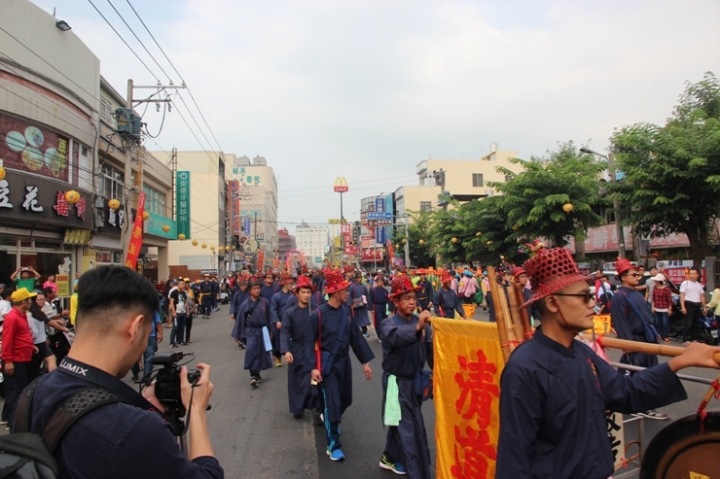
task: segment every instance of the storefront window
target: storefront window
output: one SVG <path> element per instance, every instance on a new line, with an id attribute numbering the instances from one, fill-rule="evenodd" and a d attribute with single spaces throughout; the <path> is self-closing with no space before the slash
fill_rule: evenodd
<path id="1" fill-rule="evenodd" d="M 121 171 L 107 164 L 101 164 L 101 170 L 102 176 L 100 179 L 100 183 L 99 194 L 107 199 L 118 199 L 122 201 L 123 193 L 124 173 Z"/>

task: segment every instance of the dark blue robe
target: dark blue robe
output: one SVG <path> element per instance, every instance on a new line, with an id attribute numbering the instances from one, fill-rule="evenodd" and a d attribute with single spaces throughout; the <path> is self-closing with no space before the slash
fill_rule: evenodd
<path id="1" fill-rule="evenodd" d="M 277 324 L 282 322 L 283 315 L 287 308 L 287 303 L 290 298 L 296 296 L 290 291 L 284 293 L 282 290 L 274 294 L 270 303 L 270 310 L 271 320 L 273 324 L 272 328 L 273 336 L 273 351 L 277 357 L 281 351 L 281 338 L 280 329 L 277 328 Z"/>
<path id="2" fill-rule="evenodd" d="M 374 313 L 375 322 L 374 326 L 377 330 L 383 319 L 387 318 L 387 308 L 389 301 L 388 297 L 389 293 L 385 287 L 374 287 L 370 289 L 368 297 L 368 305 Z"/>
<path id="3" fill-rule="evenodd" d="M 233 295 L 230 306 L 230 315 L 234 316 L 238 330 L 237 334 L 244 341 L 245 337 L 244 328 L 244 321 L 237 322 L 238 317 L 237 314 L 239 312 L 242 305 L 249 297 L 249 293 L 247 289 L 243 291 L 238 288 L 235 294 Z"/>
<path id="4" fill-rule="evenodd" d="M 370 324 L 369 317 L 369 312 L 366 304 L 362 298 L 367 295 L 367 291 L 364 285 L 357 283 L 355 279 L 350 279 L 349 294 L 346 306 L 350 309 L 352 315 L 358 327 L 365 327 Z"/>
<path id="5" fill-rule="evenodd" d="M 397 427 L 392 426 L 388 428 L 384 453 L 403 465 L 409 477 L 421 479 L 431 479 L 430 465 L 431 461 L 424 421 L 421 408 L 423 400 L 414 393 L 414 377 L 417 369 L 423 369 L 426 363 L 433 368 L 432 329 L 428 323 L 422 331 L 416 331 L 418 316 L 413 316 L 409 321 L 399 316 L 393 316 L 383 320 L 380 325 L 383 353 L 383 408 L 381 414 L 384 414 L 387 391 L 388 378 L 391 374 L 396 376 L 399 393 L 399 399 L 401 411 L 401 420 Z"/>
<path id="6" fill-rule="evenodd" d="M 423 280 L 421 279 L 416 285 L 421 288 L 417 293 L 417 304 L 421 311 L 424 310 L 429 310 L 429 303 L 433 301 L 434 297 L 433 288 L 431 283 L 427 279 Z"/>
<path id="7" fill-rule="evenodd" d="M 270 353 L 265 350 L 265 345 L 263 337 L 262 329 L 265 325 L 272 332 L 270 328 L 271 324 L 268 302 L 262 298 L 258 298 L 259 303 L 250 317 L 246 322 L 245 315 L 256 303 L 250 298 L 242 304 L 236 315 L 235 325 L 232 334 L 235 339 L 242 339 L 243 324 L 246 342 L 246 346 L 244 364 L 244 369 L 254 371 L 259 371 L 272 368 L 272 363 L 270 357 Z"/>
<path id="8" fill-rule="evenodd" d="M 310 300 L 310 306 L 313 311 L 326 302 L 323 294 L 317 291 L 311 295 Z M 287 301 L 286 306 L 286 310 L 298 305 L 298 301 L 297 296 L 293 294 Z"/>
<path id="9" fill-rule="evenodd" d="M 293 362 L 288 364 L 288 389 L 289 409 L 292 414 L 302 413 L 306 409 L 313 409 L 316 402 L 317 390 L 310 382 L 311 378 L 312 362 L 305 356 L 313 350 L 312 345 L 307 343 L 311 341 L 310 322 L 310 313 L 308 307 L 302 308 L 296 305 L 286 310 L 283 315 L 281 335 L 281 350 L 283 354 L 289 352 L 293 355 Z"/>
<path id="10" fill-rule="evenodd" d="M 310 370 L 315 369 L 314 342 L 320 339 L 320 344 L 323 379 L 319 387 L 324 403 L 324 411 L 326 434 L 328 438 L 328 449 L 333 450 L 341 447 L 337 428 L 342 419 L 342 414 L 352 403 L 352 372 L 349 351 L 351 347 L 358 360 L 363 364 L 369 363 L 375 356 L 363 336 L 359 327 L 351 315 L 347 307 L 343 306 L 336 308 L 326 302 L 310 315 L 312 341 L 308 342 L 307 360 Z M 341 321 L 346 321 L 344 332 L 340 337 Z M 330 357 L 337 343 L 336 357 L 331 361 Z"/>
<path id="11" fill-rule="evenodd" d="M 645 335 L 645 329 L 643 321 L 653 324 L 653 316 L 642 293 L 623 286 L 615 292 L 612 298 L 611 307 L 612 322 L 618 338 L 635 341 L 648 342 Z M 651 367 L 658 364 L 657 356 L 651 354 L 631 353 L 621 355 L 620 363 L 644 367 Z M 635 308 L 641 313 L 646 315 L 645 319 L 638 317 Z M 630 305 L 630 301 L 634 304 L 635 309 Z"/>
<path id="12" fill-rule="evenodd" d="M 261 287 L 261 291 L 260 296 L 267 300 L 269 305 L 272 300 L 273 296 L 281 289 L 275 285 L 267 286 L 263 283 Z"/>
<path id="13" fill-rule="evenodd" d="M 434 309 L 437 316 L 448 318 L 454 318 L 454 312 L 457 311 L 460 317 L 464 317 L 465 313 L 461 303 L 455 291 L 451 289 L 440 288 L 435 295 L 433 302 Z"/>
<path id="14" fill-rule="evenodd" d="M 628 376 L 619 373 L 583 343 L 574 340 L 570 349 L 544 335 L 541 328 L 537 328 L 533 338 L 518 346 L 511 356 L 502 373 L 500 404 L 500 434 L 497 455 L 496 479 L 550 478 L 557 479 L 606 479 L 613 474 L 613 458 L 607 431 L 606 410 L 627 414 L 653 409 L 688 398 L 682 385 L 666 363 Z"/>

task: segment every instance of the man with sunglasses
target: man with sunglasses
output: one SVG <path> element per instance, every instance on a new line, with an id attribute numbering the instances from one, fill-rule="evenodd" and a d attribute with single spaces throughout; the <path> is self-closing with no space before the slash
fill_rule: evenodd
<path id="1" fill-rule="evenodd" d="M 606 411 L 630 413 L 659 407 L 688 398 L 681 383 L 675 374 L 680 369 L 696 366 L 720 369 L 711 356 L 720 349 L 697 343 L 690 345 L 679 357 L 629 376 L 619 373 L 583 343 L 575 340 L 577 333 L 593 326 L 595 301 L 588 284 L 592 277 L 583 276 L 568 251 L 561 247 L 548 250 L 542 249 L 522 266 L 530 276 L 533 288 L 531 297 L 522 307 L 534 304 L 541 314 L 542 326 L 537 328 L 532 339 L 519 345 L 511 355 L 502 373 L 500 401 L 500 432 L 497 453 L 496 479 L 518 479 L 540 477 L 558 479 L 604 479 L 612 475 L 614 460 L 607 434 Z"/>

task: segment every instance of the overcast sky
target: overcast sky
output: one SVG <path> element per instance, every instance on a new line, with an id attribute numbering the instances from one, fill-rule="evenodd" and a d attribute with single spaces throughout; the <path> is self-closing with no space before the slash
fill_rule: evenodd
<path id="1" fill-rule="evenodd" d="M 500 0 L 496 1 L 350 1 L 130 0 L 192 91 L 217 140 L 217 144 L 197 112 L 193 112 L 210 143 L 206 141 L 179 100 L 156 143 L 164 150 L 222 149 L 229 153 L 264 156 L 275 170 L 279 186 L 279 216 L 281 225 L 292 229 L 299 221 L 322 222 L 339 216 L 339 197 L 331 191 L 335 177 L 346 176 L 351 190 L 345 197 L 345 218 L 359 219 L 359 199 L 416 183 L 415 166 L 424 159 L 476 159 L 487 153 L 491 142 L 498 142 L 500 149 L 517 150 L 522 158 L 538 155 L 569 139 L 603 152 L 614 128 L 640 121 L 664 123 L 688 79 L 696 83 L 707 70 L 720 74 L 720 2 L 715 0 L 583 1 Z M 101 60 L 101 73 L 124 95 L 128 77 L 140 85 L 157 83 L 86 0 L 32 0 L 69 23 L 75 32 Z M 125 0 L 110 0 L 177 85 L 180 81 Z M 92 0 L 161 81 L 169 81 L 114 12 L 108 0 Z M 144 118 L 153 134 L 159 128 L 162 115 L 149 110 Z M 201 142 L 196 141 L 176 111 L 186 117 Z"/>

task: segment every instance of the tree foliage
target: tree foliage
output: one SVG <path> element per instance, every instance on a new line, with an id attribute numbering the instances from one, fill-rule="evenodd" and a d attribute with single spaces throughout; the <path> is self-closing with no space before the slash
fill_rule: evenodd
<path id="1" fill-rule="evenodd" d="M 714 74 L 707 72 L 701 82 L 694 84 L 688 83 L 671 117 L 663 127 L 647 123 L 639 123 L 623 128 L 611 137 L 618 170 L 624 172 L 624 178 L 614 186 L 613 192 L 626 207 L 623 223 L 632 225 L 637 234 L 661 237 L 675 232 L 688 235 L 693 259 L 696 267 L 709 252 L 709 241 L 713 223 L 720 213 L 720 83 Z"/>

